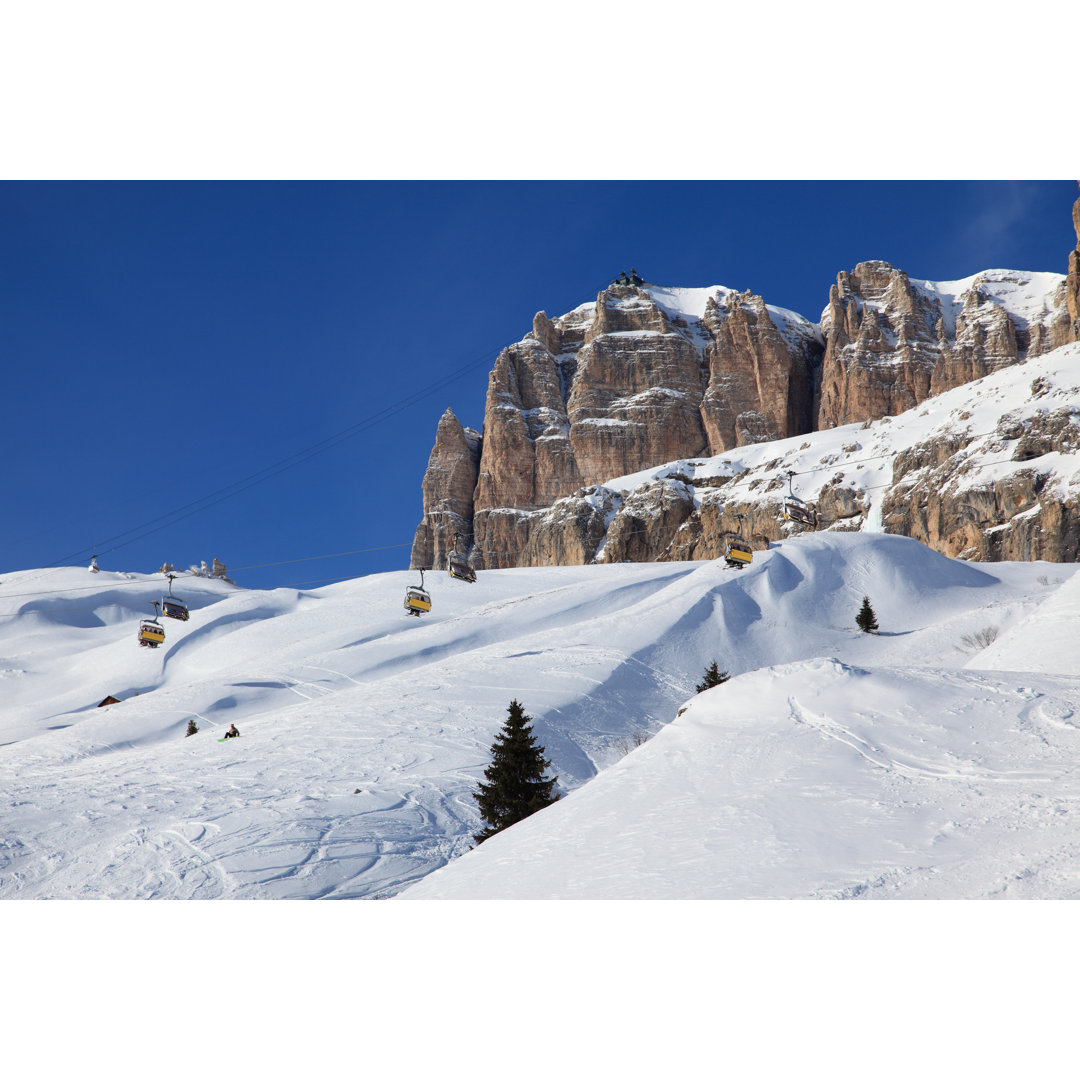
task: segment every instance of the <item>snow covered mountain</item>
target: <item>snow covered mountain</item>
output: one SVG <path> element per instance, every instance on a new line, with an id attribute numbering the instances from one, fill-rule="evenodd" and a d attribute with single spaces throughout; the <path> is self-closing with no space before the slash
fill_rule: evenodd
<path id="1" fill-rule="evenodd" d="M 414 535 L 411 566 L 444 568 L 453 551 L 479 569 L 591 562 L 618 507 L 604 504 L 595 516 L 579 500 L 614 476 L 638 475 L 666 464 L 730 456 L 843 428 L 870 426 L 933 404 L 936 398 L 1010 368 L 1021 369 L 1080 341 L 1078 249 L 1070 255 L 1068 274 L 991 269 L 954 281 L 916 280 L 884 261 L 866 261 L 838 274 L 817 323 L 753 294 L 718 285 L 700 288 L 661 286 L 623 275 L 594 299 L 552 319 L 538 311 L 530 333 L 502 350 L 489 377 L 482 432 L 463 428 L 449 409 L 439 423 L 423 483 L 424 515 Z M 976 559 L 1080 557 L 1080 532 L 1068 525 L 1060 529 L 1067 554 L 1036 553 L 1030 536 L 1003 546 L 976 543 L 976 535 L 1008 525 L 1011 515 L 996 493 L 976 508 L 977 523 L 956 547 L 969 506 L 948 507 L 946 529 L 894 513 L 890 531 L 918 537 L 937 550 Z M 685 544 L 670 547 L 662 530 L 615 559 L 693 559 Z M 756 508 L 742 504 L 736 512 L 750 517 Z M 758 521 L 753 531 L 771 540 Z"/>
<path id="2" fill-rule="evenodd" d="M 911 539 L 871 534 L 817 534 L 776 543 L 741 571 L 716 561 L 511 569 L 481 573 L 475 584 L 428 576 L 434 610 L 419 620 L 404 616 L 401 599 L 412 573 L 377 575 L 309 592 L 256 592 L 188 575 L 174 585 L 191 606 L 190 622 L 163 620 L 167 641 L 158 649 L 138 648 L 135 628 L 165 584 L 160 577 L 69 569 L 25 572 L 0 581 L 0 788 L 3 792 L 0 898 L 331 898 L 409 896 L 1073 896 L 1078 889 L 1080 835 L 1068 811 L 1080 794 L 1080 682 L 1075 661 L 1076 565 L 1030 563 L 977 566 L 947 559 Z M 466 855 L 479 822 L 472 794 L 512 697 L 524 703 L 559 778 L 562 801 Z M 714 658 L 735 678 L 698 698 L 692 688 Z M 863 595 L 872 597 L 881 634 L 861 634 L 853 622 Z M 242 737 L 217 741 L 232 722 Z M 654 738 L 633 751 L 639 731 Z"/>

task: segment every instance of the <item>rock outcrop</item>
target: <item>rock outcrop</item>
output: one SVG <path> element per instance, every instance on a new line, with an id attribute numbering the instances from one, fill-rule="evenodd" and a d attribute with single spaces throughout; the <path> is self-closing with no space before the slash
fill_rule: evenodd
<path id="1" fill-rule="evenodd" d="M 811 430 L 816 381 L 820 374 L 821 340 L 806 324 L 793 322 L 795 333 L 783 334 L 776 323 L 784 318 L 775 309 L 771 315 L 760 295 L 724 292 L 709 300 L 701 323 L 712 339 L 705 349 L 708 368 L 708 383 L 700 408 L 711 455 L 748 443 L 770 441 Z"/>
<path id="2" fill-rule="evenodd" d="M 821 319 L 826 345 L 816 428 L 822 429 L 899 414 L 931 397 L 1062 345 L 1069 339 L 1065 287 L 1059 275 L 992 270 L 955 282 L 911 281 L 905 273 L 884 262 L 865 262 L 849 273 L 840 273 Z"/>
<path id="3" fill-rule="evenodd" d="M 859 263 L 850 273 L 841 272 L 830 290 L 829 301 L 821 322 L 826 339 L 817 427 L 830 427 L 903 412 L 929 396 L 932 373 L 939 359 L 944 333 L 940 310 L 923 294 L 913 288 L 906 274 L 883 261 Z"/>
<path id="4" fill-rule="evenodd" d="M 966 452 L 977 440 L 937 438 L 897 457 L 894 467 L 894 485 L 883 499 L 882 520 L 886 530 L 914 538 L 947 555 L 980 561 L 1075 561 L 1080 553 L 1080 491 L 1064 492 L 1048 484 L 1048 470 L 1035 460 L 1051 454 L 1076 454 L 1080 447 L 1080 403 L 1027 417 L 1002 417 L 994 437 L 983 447 L 984 455 Z M 1031 467 L 1008 470 L 1000 477 L 980 475 L 986 453 L 998 455 L 1007 450 L 1012 462 L 1032 462 Z"/>
<path id="5" fill-rule="evenodd" d="M 876 455 L 891 464 L 891 483 L 860 483 L 857 478 L 868 450 L 854 440 L 840 453 L 820 457 L 826 475 L 812 495 L 820 529 L 855 531 L 870 527 L 914 538 L 947 555 L 980 561 L 1021 560 L 1078 561 L 1080 554 L 1080 388 L 1050 395 L 1045 380 L 1036 378 L 1031 384 L 1029 405 L 1001 416 L 991 434 L 974 434 L 962 423 L 944 422 L 937 431 L 894 454 Z M 631 491 L 621 493 L 599 486 L 574 493 L 535 516 L 531 556 L 539 563 L 543 552 L 555 551 L 567 562 L 677 561 L 719 559 L 730 535 L 737 534 L 756 550 L 809 529 L 783 517 L 782 508 L 787 492 L 781 458 L 764 457 L 753 467 L 727 475 L 656 475 Z M 880 522 L 870 523 L 875 499 Z M 812 441 L 801 446 L 813 452 Z"/>
<path id="6" fill-rule="evenodd" d="M 1077 247 L 1069 254 L 1066 284 L 1066 307 L 1068 316 L 1067 341 L 1080 341 L 1080 198 L 1078 198 L 1072 207 L 1072 219 L 1077 238 Z"/>
<path id="7" fill-rule="evenodd" d="M 612 285 L 598 296 L 594 316 L 578 355 L 567 399 L 571 446 L 583 484 L 588 485 L 688 455 L 703 454 L 707 444 L 700 413 L 704 382 L 701 349 L 687 330 L 677 326 L 643 287 Z"/>
<path id="8" fill-rule="evenodd" d="M 489 377 L 481 452 L 471 506 L 465 507 L 455 473 L 447 468 L 448 454 L 465 461 L 463 445 L 450 428 L 440 432 L 424 484 L 425 516 L 414 541 L 412 565 L 441 567 L 453 543 L 449 532 L 471 539 L 470 563 L 479 568 L 553 562 L 587 550 L 575 541 L 568 550 L 557 538 L 562 533 L 549 521 L 543 527 L 544 544 L 531 538 L 543 511 L 577 490 L 676 459 L 717 453 L 731 447 L 772 440 L 807 428 L 813 416 L 814 389 L 824 345 L 819 330 L 799 315 L 768 306 L 760 296 L 723 289 L 681 291 L 615 282 L 589 303 L 553 320 L 542 311 L 535 316 L 531 334 L 501 352 Z"/>
<path id="9" fill-rule="evenodd" d="M 471 549 L 473 538 L 473 506 L 479 468 L 481 437 L 475 430 L 463 427 L 453 412 L 448 408 L 438 422 L 435 442 L 422 483 L 424 516 L 414 536 L 411 566 L 417 567 L 445 566 L 448 554 L 456 549 L 464 553 Z"/>

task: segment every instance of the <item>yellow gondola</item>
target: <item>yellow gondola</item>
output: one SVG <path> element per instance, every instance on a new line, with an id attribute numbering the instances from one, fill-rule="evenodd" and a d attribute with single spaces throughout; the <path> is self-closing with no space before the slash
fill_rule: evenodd
<path id="1" fill-rule="evenodd" d="M 141 621 L 138 637 L 140 646 L 155 648 L 165 640 L 165 632 L 160 623 L 153 619 L 149 619 Z"/>
<path id="2" fill-rule="evenodd" d="M 407 614 L 418 616 L 431 610 L 431 597 L 424 588 L 423 576 L 424 572 L 421 568 L 421 581 L 420 586 L 411 586 L 407 588 L 404 606 Z"/>
<path id="3" fill-rule="evenodd" d="M 729 566 L 740 568 L 751 563 L 753 557 L 752 548 L 740 538 L 730 538 L 727 542 L 724 557 Z"/>
<path id="4" fill-rule="evenodd" d="M 140 624 L 138 635 L 138 640 L 140 647 L 146 647 L 155 648 L 165 641 L 165 632 L 157 617 L 159 606 L 158 602 L 153 602 L 156 617 L 143 619 Z"/>

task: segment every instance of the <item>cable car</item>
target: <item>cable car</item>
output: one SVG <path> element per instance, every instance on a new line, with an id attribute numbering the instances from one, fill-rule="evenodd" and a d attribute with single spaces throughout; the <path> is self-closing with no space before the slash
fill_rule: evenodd
<path id="1" fill-rule="evenodd" d="M 794 521 L 812 528 L 816 528 L 816 514 L 813 509 L 796 500 L 785 500 L 783 508 L 783 519 Z"/>
<path id="2" fill-rule="evenodd" d="M 431 609 L 431 597 L 424 588 L 423 577 L 424 572 L 421 568 L 421 586 L 411 586 L 407 588 L 404 604 L 406 614 L 419 617 L 422 613 L 428 613 Z"/>
<path id="3" fill-rule="evenodd" d="M 729 531 L 724 534 L 726 540 L 723 558 L 729 567 L 740 568 L 751 563 L 753 556 L 753 550 L 750 544 L 743 537 L 740 532 Z M 741 529 L 742 515 L 735 513 L 735 517 L 740 523 Z"/>
<path id="4" fill-rule="evenodd" d="M 455 551 L 448 556 L 448 572 L 450 577 L 469 582 L 476 582 L 476 575 L 475 571 L 468 563 L 465 556 Z"/>
<path id="5" fill-rule="evenodd" d="M 169 587 L 169 595 L 162 597 L 161 604 L 162 614 L 168 617 L 184 621 L 189 621 L 189 611 L 185 602 L 172 594 L 172 585 L 175 575 L 168 573 Z"/>
<path id="6" fill-rule="evenodd" d="M 727 539 L 724 556 L 726 562 L 729 566 L 740 568 L 751 563 L 753 556 L 752 548 L 740 537 L 732 536 Z"/>
<path id="7" fill-rule="evenodd" d="M 792 490 L 792 478 L 793 474 L 790 470 L 787 475 L 789 484 L 789 494 L 785 499 L 783 503 L 782 515 L 785 520 L 790 520 L 814 529 L 817 527 L 817 518 L 816 511 L 809 505 L 795 495 Z"/>
<path id="8" fill-rule="evenodd" d="M 139 647 L 146 647 L 155 648 L 165 641 L 165 633 L 164 629 L 156 617 L 158 613 L 158 603 L 154 601 L 155 617 L 143 619 L 140 624 L 138 635 Z"/>

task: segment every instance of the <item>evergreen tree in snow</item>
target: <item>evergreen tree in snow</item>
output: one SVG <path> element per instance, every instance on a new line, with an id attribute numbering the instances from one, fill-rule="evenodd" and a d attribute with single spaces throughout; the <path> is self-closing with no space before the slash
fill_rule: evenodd
<path id="1" fill-rule="evenodd" d="M 492 762 L 484 771 L 486 783 L 481 782 L 478 791 L 473 794 L 487 827 L 473 837 L 478 844 L 557 800 L 558 796 L 551 793 L 557 777 L 544 780 L 544 774 L 551 764 L 544 756 L 544 748 L 537 744 L 531 728 L 532 718 L 526 715 L 521 704 L 513 699 L 508 708 L 508 717 L 491 748 Z"/>
<path id="2" fill-rule="evenodd" d="M 704 681 L 696 685 L 696 691 L 700 693 L 708 689 L 721 684 L 729 679 L 731 675 L 726 671 L 720 672 L 718 669 L 718 663 L 714 660 L 710 666 L 706 669 L 704 676 Z"/>
<path id="3" fill-rule="evenodd" d="M 878 623 L 868 597 L 864 596 L 860 610 L 857 615 L 856 622 L 859 629 L 866 633 L 878 632 Z"/>
<path id="4" fill-rule="evenodd" d="M 196 734 L 199 730 L 199 729 L 194 718 L 190 718 L 188 724 L 185 738 L 186 737 Z"/>

